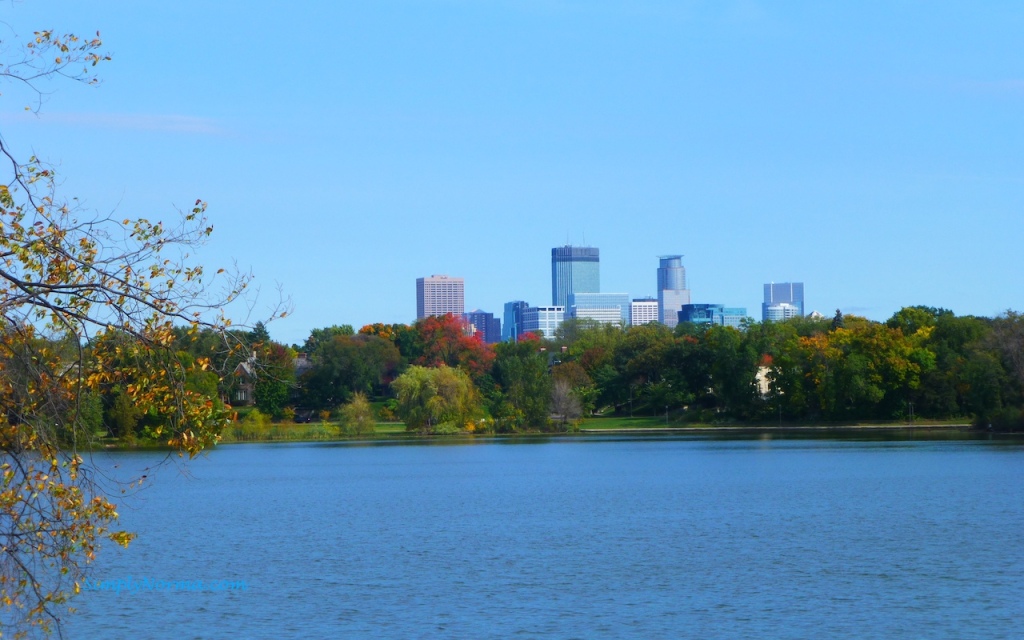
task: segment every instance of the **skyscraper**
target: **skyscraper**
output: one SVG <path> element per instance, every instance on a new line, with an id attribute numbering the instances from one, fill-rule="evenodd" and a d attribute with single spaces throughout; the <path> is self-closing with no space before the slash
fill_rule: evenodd
<path id="1" fill-rule="evenodd" d="M 504 320 L 502 326 L 502 340 L 508 342 L 510 341 L 515 342 L 523 331 L 523 326 L 522 313 L 524 309 L 529 308 L 529 303 L 522 301 L 513 301 L 504 303 Z"/>
<path id="2" fill-rule="evenodd" d="M 569 300 L 569 295 L 575 293 L 600 293 L 599 258 L 599 249 L 592 247 L 575 247 L 567 245 L 566 246 L 553 248 L 551 252 L 552 282 L 552 302 L 554 306 L 567 307 Z"/>
<path id="3" fill-rule="evenodd" d="M 678 312 L 684 304 L 690 304 L 690 292 L 687 288 L 685 268 L 681 264 L 681 255 L 660 256 L 659 267 L 657 271 L 658 313 L 658 321 L 670 327 L 675 327 L 678 322 Z"/>
<path id="4" fill-rule="evenodd" d="M 450 313 L 461 318 L 464 312 L 464 282 L 463 278 L 450 277 L 446 275 L 433 275 L 429 277 L 417 278 L 416 283 L 417 307 L 417 320 L 431 316 L 444 315 Z"/>
<path id="5" fill-rule="evenodd" d="M 493 313 L 483 311 L 479 309 L 465 313 L 464 317 L 467 322 L 474 327 L 476 332 L 484 343 L 491 344 L 496 343 L 501 341 L 501 320 L 494 317 Z"/>
<path id="6" fill-rule="evenodd" d="M 791 317 L 804 315 L 804 283 L 774 283 L 764 284 L 764 298 L 762 306 L 762 321 L 783 319 Z M 791 305 L 796 310 L 788 309 L 782 305 Z"/>

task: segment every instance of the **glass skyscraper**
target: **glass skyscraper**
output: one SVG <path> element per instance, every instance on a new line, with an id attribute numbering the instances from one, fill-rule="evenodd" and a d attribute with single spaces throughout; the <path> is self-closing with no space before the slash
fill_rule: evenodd
<path id="1" fill-rule="evenodd" d="M 576 247 L 567 245 L 563 247 L 556 247 L 551 250 L 552 280 L 552 304 L 556 306 L 568 307 L 570 294 L 577 293 L 600 293 L 599 258 L 599 249 L 594 247 Z"/>
<path id="2" fill-rule="evenodd" d="M 526 301 L 512 301 L 504 304 L 504 321 L 502 325 L 502 340 L 507 342 L 510 341 L 516 341 L 522 332 L 523 323 L 522 318 L 522 312 L 530 306 Z"/>
<path id="3" fill-rule="evenodd" d="M 762 321 L 783 319 L 791 317 L 804 315 L 804 283 L 776 283 L 764 284 L 764 297 L 762 305 Z M 787 308 L 782 305 L 790 305 L 795 308 L 795 312 Z"/>
<path id="4" fill-rule="evenodd" d="M 670 328 L 676 326 L 678 319 L 678 313 L 682 306 L 690 303 L 690 292 L 687 288 L 685 268 L 681 264 L 681 255 L 660 256 L 659 266 L 657 274 L 658 310 L 658 320 Z"/>

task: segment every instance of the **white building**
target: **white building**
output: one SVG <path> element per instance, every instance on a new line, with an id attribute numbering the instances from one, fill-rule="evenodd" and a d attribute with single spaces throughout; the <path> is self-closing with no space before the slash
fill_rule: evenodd
<path id="1" fill-rule="evenodd" d="M 639 298 L 632 301 L 630 305 L 630 325 L 635 326 L 659 321 L 659 304 L 657 298 Z"/>
<path id="2" fill-rule="evenodd" d="M 565 306 L 545 306 L 543 307 L 528 307 L 521 310 L 522 322 L 522 329 L 520 333 L 532 332 L 546 339 L 554 338 L 557 329 L 564 319 L 565 315 Z"/>
<path id="3" fill-rule="evenodd" d="M 795 305 L 787 303 L 770 304 L 764 307 L 764 321 L 770 321 L 777 322 L 800 316 L 800 309 Z"/>
<path id="4" fill-rule="evenodd" d="M 594 320 L 603 324 L 618 324 L 625 325 L 629 323 L 630 303 L 628 293 L 596 293 L 587 292 L 569 294 L 569 309 L 566 316 L 581 319 L 585 318 Z"/>
<path id="5" fill-rule="evenodd" d="M 445 275 L 433 275 L 429 277 L 417 278 L 416 283 L 417 307 L 417 320 L 432 316 L 451 314 L 461 318 L 464 313 L 464 279 Z"/>

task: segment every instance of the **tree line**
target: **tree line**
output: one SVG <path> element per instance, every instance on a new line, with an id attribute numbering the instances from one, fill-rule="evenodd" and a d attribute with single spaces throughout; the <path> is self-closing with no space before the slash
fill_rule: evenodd
<path id="1" fill-rule="evenodd" d="M 740 328 L 682 323 L 673 330 L 657 323 L 625 327 L 568 319 L 550 341 L 528 333 L 515 343 L 485 344 L 467 332 L 463 320 L 449 315 L 424 319 L 412 324 L 371 324 L 356 331 L 348 325 L 315 329 L 301 346 L 275 344 L 259 325 L 252 338 L 259 363 L 254 399 L 259 410 L 281 420 L 306 412 L 353 416 L 352 402 L 358 402 L 364 421 L 369 399 L 376 400 L 384 417 L 402 419 L 410 430 L 436 434 L 480 430 L 497 433 L 565 429 L 594 412 L 621 416 L 668 415 L 676 423 L 798 423 L 960 418 L 990 430 L 1024 430 L 1024 316 L 1011 310 L 995 318 L 958 316 L 945 309 L 915 306 L 901 309 L 884 323 L 837 312 L 834 318 L 797 318 L 781 322 L 751 322 Z M 297 353 L 306 354 L 306 368 L 297 371 L 293 363 Z M 222 383 L 220 397 L 229 397 L 230 377 Z"/>

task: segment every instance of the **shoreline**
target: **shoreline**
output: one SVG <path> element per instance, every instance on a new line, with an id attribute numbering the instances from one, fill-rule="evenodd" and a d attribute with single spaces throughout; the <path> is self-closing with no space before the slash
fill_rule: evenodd
<path id="1" fill-rule="evenodd" d="M 628 427 L 580 429 L 577 433 L 597 434 L 604 433 L 681 433 L 704 432 L 795 432 L 862 431 L 935 430 L 961 431 L 973 433 L 994 433 L 992 432 L 973 429 L 969 423 L 960 424 L 924 424 L 920 425 L 898 424 L 870 425 L 766 426 L 746 426 L 742 425 L 728 426 L 664 427 Z M 1007 431 L 1007 435 L 1024 435 L 1011 433 Z"/>
<path id="2" fill-rule="evenodd" d="M 589 438 L 604 435 L 613 436 L 645 436 L 674 435 L 736 436 L 754 439 L 768 435 L 855 437 L 859 434 L 891 434 L 895 436 L 917 434 L 943 434 L 967 440 L 989 437 L 1015 439 L 1024 438 L 1024 432 L 999 432 L 975 429 L 968 423 L 940 424 L 919 424 L 891 423 L 887 424 L 807 425 L 780 426 L 776 425 L 740 425 L 720 426 L 706 425 L 682 427 L 632 427 L 586 428 L 564 432 L 531 432 L 496 434 L 492 433 L 463 433 L 446 435 L 424 434 L 412 432 L 397 432 L 358 436 L 337 436 L 326 438 L 281 438 L 221 441 L 211 448 L 232 445 L 262 444 L 359 443 L 436 443 L 466 441 L 577 437 Z M 171 448 L 155 444 L 143 444 L 130 446 L 108 443 L 90 449 L 112 451 L 175 451 Z"/>

